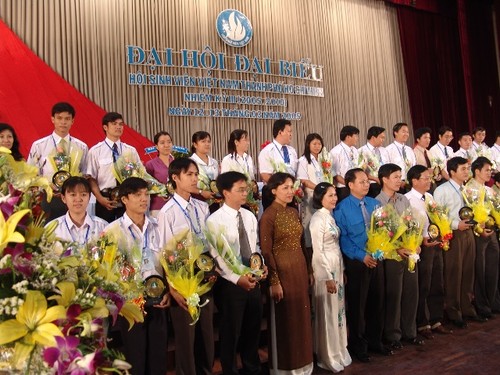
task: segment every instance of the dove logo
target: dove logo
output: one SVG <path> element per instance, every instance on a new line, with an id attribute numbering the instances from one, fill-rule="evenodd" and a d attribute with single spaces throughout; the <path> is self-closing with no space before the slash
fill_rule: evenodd
<path id="1" fill-rule="evenodd" d="M 248 18 L 244 14 L 237 10 L 232 9 L 228 9 L 221 12 L 218 16 L 216 22 L 216 26 L 218 34 L 223 41 L 227 44 L 234 47 L 243 47 L 249 43 L 253 35 L 253 28 Z"/>

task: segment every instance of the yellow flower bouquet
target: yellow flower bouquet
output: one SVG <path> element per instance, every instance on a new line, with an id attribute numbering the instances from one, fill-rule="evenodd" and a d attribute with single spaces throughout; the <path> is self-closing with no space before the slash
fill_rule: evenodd
<path id="1" fill-rule="evenodd" d="M 477 223 L 474 227 L 474 232 L 478 237 L 483 231 L 484 225 L 487 221 L 490 213 L 489 205 L 487 205 L 485 200 L 486 196 L 486 187 L 475 184 L 470 183 L 465 186 L 462 192 L 463 197 L 466 205 L 472 209 L 474 215 L 474 219 Z"/>
<path id="2" fill-rule="evenodd" d="M 417 252 L 422 242 L 423 238 L 423 230 L 424 222 L 423 218 L 419 217 L 417 213 L 413 211 L 411 207 L 410 207 L 403 213 L 402 217 L 403 221 L 407 228 L 407 230 L 402 234 L 401 239 L 401 247 L 405 249 L 410 250 L 411 253 L 408 257 L 408 269 L 410 272 L 414 272 L 416 263 L 420 260 L 419 254 Z"/>
<path id="3" fill-rule="evenodd" d="M 370 227 L 367 232 L 368 238 L 366 248 L 368 253 L 372 254 L 372 257 L 378 260 L 387 259 L 396 259 L 400 256 L 395 251 L 401 247 L 400 238 L 407 228 L 402 219 L 397 213 L 395 209 L 392 205 L 387 205 L 376 208 L 371 215 Z"/>
<path id="4" fill-rule="evenodd" d="M 431 199 L 426 199 L 426 211 L 429 218 L 430 222 L 436 225 L 439 229 L 441 240 L 440 246 L 445 251 L 449 250 L 449 241 L 452 239 L 453 235 L 451 227 L 451 222 L 448 216 L 449 210 L 445 207 L 438 204 L 435 200 Z"/>

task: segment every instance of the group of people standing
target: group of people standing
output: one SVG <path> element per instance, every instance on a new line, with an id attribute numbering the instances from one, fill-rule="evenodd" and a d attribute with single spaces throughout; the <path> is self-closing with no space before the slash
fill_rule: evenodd
<path id="1" fill-rule="evenodd" d="M 384 149 L 385 127 L 372 126 L 368 131 L 366 144 L 358 149 L 359 131 L 355 126 L 344 126 L 340 133 L 340 143 L 327 152 L 321 136 L 315 133 L 306 136 L 304 154 L 299 158 L 292 145 L 292 123 L 278 119 L 273 125 L 273 139 L 259 152 L 257 169 L 249 153 L 250 136 L 246 130 L 233 130 L 228 141 L 228 153 L 219 164 L 211 155 L 211 135 L 201 130 L 192 135 L 191 157 L 174 158 L 172 137 L 164 130 L 153 137 L 159 155 L 145 164 L 146 171 L 163 184 L 169 183 L 173 191 L 168 200 L 148 193 L 148 182 L 133 176 L 118 184 L 113 173 L 115 161 L 126 153 L 134 163 L 141 163 L 136 149 L 120 140 L 124 125 L 123 117 L 117 112 L 106 113 L 101 122 L 106 138 L 88 150 L 87 144 L 69 135 L 76 113 L 69 103 L 57 103 L 52 110 L 54 133 L 33 143 L 27 162 L 38 167 L 41 175 L 51 178 L 57 171 L 50 160 L 57 152 L 70 156 L 75 149 L 80 153 L 78 171 L 83 177 L 72 176 L 65 181 L 55 199 L 42 204 L 49 220 L 58 220 L 56 233 L 61 239 L 86 244 L 101 233 L 118 228 L 123 235 L 121 250 L 126 252 L 137 244 L 141 249 L 141 276 L 165 275 L 159 261 L 163 247 L 177 235 L 187 230 L 203 241 L 204 251 L 216 260 L 218 276 L 211 277 L 212 291 L 202 296 L 200 319 L 192 326 L 186 300 L 172 286 L 157 305 L 148 307 L 144 322 L 129 329 L 123 320 L 110 329 L 111 345 L 123 351 L 135 374 L 166 374 L 167 311 L 172 321 L 175 341 L 175 366 L 177 374 L 211 374 L 214 358 L 214 309 L 218 311 L 221 366 L 224 374 L 237 374 L 237 352 L 245 374 L 261 374 L 259 349 L 262 316 L 268 319 L 270 372 L 277 374 L 311 374 L 313 369 L 313 352 L 319 367 L 338 373 L 352 362 L 351 354 L 364 363 L 370 360 L 369 351 L 389 355 L 406 344 L 421 345 L 436 334 L 450 334 L 444 319 L 461 328 L 467 327 L 467 320 L 484 321 L 500 311 L 498 238 L 493 230 L 475 238 L 470 224 L 459 218 L 458 210 L 465 205 L 460 190 L 465 182 L 477 184 L 493 195 L 500 185 L 497 172 L 493 189 L 487 188 L 495 162 L 500 162 L 500 134 L 491 150 L 484 143 L 484 129 L 478 128 L 473 135 L 462 134 L 459 139 L 460 149 L 455 154 L 449 145 L 453 131 L 445 126 L 439 130 L 439 141 L 429 150 L 431 130 L 424 128 L 415 130 L 416 147 L 407 146 L 411 128 L 403 122 L 393 126 L 394 141 Z M 410 206 L 426 218 L 425 205 L 432 191 L 437 202 L 448 207 L 454 236 L 446 253 L 425 231 L 416 272 L 407 271 L 407 249 L 397 249 L 403 261 L 374 259 L 366 250 L 367 234 L 371 214 L 378 205 L 393 205 L 399 215 Z M 263 276 L 237 275 L 207 240 L 207 230 L 225 235 L 236 257 L 248 266 L 249 254 L 262 253 L 265 263 Z M 263 181 L 262 198 L 264 210 L 259 217 L 245 208 L 252 183 L 259 178 Z M 20 160 L 18 140 L 12 127 L 2 123 L 0 127 L 0 141 Z M 96 198 L 95 217 L 87 212 L 91 194 Z M 304 188 L 303 201 L 296 203 L 297 180 Z M 263 306 L 262 292 L 269 296 L 271 302 Z M 119 199 L 115 200 L 110 194 L 118 186 Z M 3 141 L 9 131 L 12 136 L 9 142 Z"/>

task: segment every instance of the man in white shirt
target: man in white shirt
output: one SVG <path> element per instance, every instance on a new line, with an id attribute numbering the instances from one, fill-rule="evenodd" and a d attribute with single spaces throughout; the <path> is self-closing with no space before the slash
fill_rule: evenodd
<path id="1" fill-rule="evenodd" d="M 468 221 L 459 217 L 459 210 L 466 205 L 461 192 L 464 182 L 469 178 L 470 168 L 467 159 L 460 157 L 454 157 L 447 161 L 447 169 L 450 176 L 450 180 L 437 187 L 434 193 L 435 202 L 449 209 L 448 215 L 453 233 L 453 237 L 450 242 L 450 248 L 442 254 L 446 265 L 444 269 L 445 291 L 445 312 L 452 323 L 459 328 L 465 328 L 469 325 L 464 319 L 468 316 L 476 319 L 477 315 L 469 297 L 473 295 L 474 277 L 475 243 L 472 225 Z"/>
<path id="2" fill-rule="evenodd" d="M 494 162 L 494 172 L 496 172 L 500 171 L 500 131 L 497 131 L 496 135 L 496 139 L 495 142 L 490 149 L 490 150 L 492 156 L 492 160 L 490 161 Z"/>
<path id="3" fill-rule="evenodd" d="M 71 163 L 76 161 L 70 159 L 78 157 L 81 157 L 78 168 L 78 172 L 84 172 L 87 160 L 88 148 L 86 144 L 77 138 L 70 136 L 69 132 L 74 122 L 76 111 L 70 103 L 61 102 L 54 105 L 51 112 L 51 120 L 54 125 L 54 130 L 52 134 L 36 141 L 32 145 L 27 161 L 27 163 L 37 167 L 41 176 L 46 177 L 51 182 L 55 173 L 58 172 L 57 160 L 56 153 L 60 154 L 69 159 L 69 164 L 64 167 L 73 169 Z M 42 207 L 47 216 L 47 222 L 66 213 L 67 207 L 63 204 L 59 194 L 56 193 L 49 204 L 45 199 L 42 203 Z"/>
<path id="4" fill-rule="evenodd" d="M 388 162 L 398 165 L 401 169 L 402 176 L 400 193 L 405 193 L 407 190 L 406 174 L 409 169 L 416 164 L 416 159 L 412 148 L 406 145 L 410 134 L 408 124 L 404 123 L 398 123 L 393 126 L 393 133 L 394 141 L 388 146 L 386 148 L 389 158 Z"/>
<path id="5" fill-rule="evenodd" d="M 264 183 L 267 183 L 272 174 L 279 172 L 285 172 L 290 174 L 295 177 L 297 169 L 297 164 L 298 160 L 296 150 L 292 147 L 290 145 L 292 138 L 292 128 L 290 120 L 279 119 L 274 122 L 273 127 L 273 141 L 261 150 L 258 157 L 259 170 L 261 178 Z"/>
<path id="6" fill-rule="evenodd" d="M 96 206 L 95 211 L 96 215 L 109 222 L 114 220 L 123 215 L 124 209 L 120 202 L 116 202 L 111 199 L 111 190 L 118 185 L 113 173 L 114 167 L 114 163 L 121 155 L 129 155 L 132 163 L 140 163 L 140 158 L 135 148 L 121 141 L 120 138 L 123 133 L 124 121 L 121 114 L 114 112 L 110 112 L 105 114 L 102 120 L 102 124 L 103 130 L 106 135 L 105 139 L 92 147 L 89 151 L 87 167 L 87 174 L 93 177 L 91 184 L 92 192 L 96 198 Z"/>
<path id="7" fill-rule="evenodd" d="M 210 251 L 205 237 L 206 223 L 209 213 L 208 204 L 194 198 L 190 195 L 198 193 L 198 175 L 199 171 L 196 162 L 189 158 L 177 158 L 169 165 L 169 180 L 175 190 L 173 197 L 163 206 L 158 215 L 158 221 L 162 248 L 177 235 L 188 229 L 204 242 L 206 251 Z M 214 305 L 211 292 L 202 295 L 200 305 L 209 302 L 201 308 L 199 320 L 195 325 L 191 325 L 192 320 L 187 310 L 186 300 L 174 289 L 170 286 L 170 293 L 173 298 L 170 310 L 175 335 L 175 352 L 176 374 L 195 374 L 200 373 L 211 374 L 214 358 L 214 350 L 213 315 Z M 197 344 L 195 349 L 195 339 Z"/>
<path id="8" fill-rule="evenodd" d="M 432 178 L 430 173 L 426 166 L 420 165 L 416 165 L 409 170 L 407 175 L 411 190 L 405 195 L 409 202 L 412 209 L 420 215 L 424 222 L 423 227 L 423 242 L 421 246 L 420 261 L 418 264 L 418 282 L 419 288 L 417 314 L 417 329 L 420 335 L 428 339 L 433 339 L 433 333 L 446 334 L 452 332 L 442 325 L 443 320 L 444 298 L 443 269 L 443 259 L 442 250 L 439 246 L 439 242 L 435 240 L 430 240 L 427 230 L 429 226 L 429 222 L 426 210 L 426 201 L 433 198 L 428 192 L 431 187 Z"/>
<path id="9" fill-rule="evenodd" d="M 61 188 L 61 196 L 63 203 L 68 207 L 68 212 L 64 215 L 54 220 L 58 223 L 55 233 L 56 237 L 64 241 L 68 241 L 79 244 L 83 246 L 87 244 L 91 241 L 97 240 L 101 233 L 108 224 L 107 222 L 97 217 L 92 216 L 87 213 L 87 209 L 90 199 L 91 189 L 88 180 L 82 177 L 72 176 L 65 181 Z M 47 226 L 52 225 L 50 221 Z"/>
<path id="10" fill-rule="evenodd" d="M 449 179 L 449 176 L 446 168 L 446 164 L 449 159 L 453 156 L 453 149 L 449 145 L 453 138 L 453 134 L 451 128 L 447 126 L 441 126 L 438 130 L 438 142 L 430 148 L 431 160 L 433 159 L 442 161 L 441 170 L 441 180 L 437 181 L 437 186 L 443 183 Z"/>
<path id="11" fill-rule="evenodd" d="M 454 157 L 460 157 L 465 158 L 468 162 L 470 167 L 472 162 L 478 157 L 475 151 L 472 146 L 472 138 L 470 133 L 466 132 L 460 134 L 458 138 L 458 143 L 460 147 L 454 154 Z"/>
<path id="12" fill-rule="evenodd" d="M 212 245 L 211 252 L 219 266 L 222 278 L 219 278 L 214 291 L 216 304 L 218 308 L 220 321 L 219 327 L 220 355 L 223 374 L 238 374 L 236 357 L 239 343 L 241 360 L 244 374 L 261 374 L 260 359 L 258 353 L 263 308 L 260 287 L 257 279 L 251 274 L 240 275 L 231 270 Z M 251 212 L 240 207 L 246 203 L 247 190 L 247 180 L 244 174 L 237 172 L 232 171 L 219 175 L 217 179 L 217 187 L 225 199 L 223 206 L 210 216 L 207 221 L 207 226 L 215 238 L 222 234 L 225 236 L 234 254 L 244 265 L 249 266 L 250 255 L 254 253 L 260 253 L 257 243 L 257 220 Z"/>
<path id="13" fill-rule="evenodd" d="M 472 136 L 473 140 L 472 145 L 473 149 L 478 153 L 478 151 L 479 153 L 481 148 L 487 148 L 487 146 L 484 141 L 486 137 L 486 130 L 482 127 L 477 127 L 473 129 Z"/>
<path id="14" fill-rule="evenodd" d="M 121 184 L 119 190 L 119 196 L 125 208 L 125 212 L 122 217 L 114 221 L 105 229 L 105 233 L 118 233 L 118 249 L 127 260 L 140 273 L 142 281 L 153 275 L 164 277 L 164 271 L 160 263 L 161 251 L 158 225 L 155 219 L 146 215 L 149 203 L 148 183 L 142 179 L 135 177 L 130 177 Z M 129 324 L 123 317 L 119 317 L 115 325 L 111 327 L 109 335 L 111 339 L 110 347 L 121 351 L 132 366 L 134 374 L 165 374 L 167 369 L 165 357 L 168 339 L 167 330 L 167 314 L 165 309 L 169 306 L 170 295 L 166 292 L 159 304 L 144 308 L 146 312 L 143 323 L 135 323 L 133 327 L 129 329 Z M 142 251 L 132 251 L 138 248 Z"/>
<path id="15" fill-rule="evenodd" d="M 341 129 L 340 136 L 341 142 L 330 150 L 333 163 L 334 179 L 335 179 L 338 202 L 345 198 L 349 195 L 349 190 L 346 186 L 344 178 L 347 171 L 358 167 L 358 160 L 359 156 L 358 151 L 355 146 L 358 144 L 359 138 L 359 129 L 351 125 L 346 125 Z"/>
<path id="16" fill-rule="evenodd" d="M 388 158 L 387 150 L 383 147 L 386 137 L 385 128 L 377 126 L 373 126 L 368 129 L 367 136 L 367 143 L 357 150 L 359 155 L 368 155 L 378 161 L 378 165 L 379 167 L 387 162 Z M 369 172 L 368 177 L 370 181 L 370 189 L 368 193 L 368 197 L 375 197 L 379 194 L 381 189 L 380 182 L 378 178 L 378 168 L 373 171 L 373 175 Z"/>

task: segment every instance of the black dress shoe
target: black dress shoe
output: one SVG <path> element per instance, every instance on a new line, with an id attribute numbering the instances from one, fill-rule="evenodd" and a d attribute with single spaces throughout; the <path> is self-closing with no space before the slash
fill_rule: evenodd
<path id="1" fill-rule="evenodd" d="M 425 342 L 423 338 L 416 336 L 418 337 L 412 338 L 408 338 L 402 339 L 406 342 L 410 344 L 420 346 L 425 344 Z"/>
<path id="2" fill-rule="evenodd" d="M 368 346 L 369 350 L 375 353 L 382 354 L 380 355 L 390 356 L 394 354 L 394 352 L 390 349 L 381 344 L 377 346 Z"/>
<path id="3" fill-rule="evenodd" d="M 403 348 L 403 346 L 401 342 L 399 341 L 393 341 L 390 345 L 391 349 L 398 350 Z"/>
<path id="4" fill-rule="evenodd" d="M 368 352 L 359 352 L 354 354 L 357 359 L 361 362 L 363 363 L 367 363 L 370 362 L 370 356 L 366 353 Z"/>
<path id="5" fill-rule="evenodd" d="M 482 323 L 484 323 L 488 321 L 488 319 L 480 315 L 475 315 L 477 316 L 466 317 L 465 316 L 466 320 L 471 321 Z"/>
<path id="6" fill-rule="evenodd" d="M 459 328 L 463 328 L 463 329 L 468 327 L 468 324 L 463 320 L 455 320 L 451 321 L 453 325 L 454 325 Z"/>

